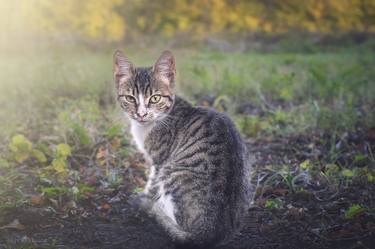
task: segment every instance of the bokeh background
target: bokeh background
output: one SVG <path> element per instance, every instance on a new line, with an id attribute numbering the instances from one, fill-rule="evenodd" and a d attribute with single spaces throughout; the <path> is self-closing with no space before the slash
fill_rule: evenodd
<path id="1" fill-rule="evenodd" d="M 116 102 L 112 72 L 112 55 L 115 49 L 121 49 L 137 66 L 151 66 L 165 48 L 175 53 L 178 75 L 177 92 L 195 104 L 210 106 L 231 116 L 245 139 L 263 158 L 259 164 L 272 177 L 264 184 L 271 188 L 286 189 L 291 193 L 297 191 L 294 179 L 306 177 L 326 186 L 328 190 L 342 189 L 347 192 L 353 182 L 359 181 L 361 188 L 372 188 L 375 180 L 375 111 L 375 0 L 369 0 L 163 0 L 105 0 L 76 1 L 72 0 L 0 0 L 0 234 L 6 224 L 14 225 L 5 211 L 14 208 L 50 206 L 63 213 L 73 210 L 95 197 L 101 212 L 112 206 L 106 202 L 120 191 L 137 192 L 144 186 L 146 167 L 131 142 L 127 124 Z M 349 200 L 341 215 L 331 219 L 334 225 L 345 221 L 345 217 L 368 212 L 372 196 L 359 200 Z M 281 213 L 291 200 L 277 194 L 264 196 L 262 191 L 258 204 L 267 210 L 279 209 Z M 277 152 L 286 147 L 291 149 L 274 158 L 275 151 L 266 146 L 277 143 Z M 3 234 L 0 244 L 10 237 Z"/>

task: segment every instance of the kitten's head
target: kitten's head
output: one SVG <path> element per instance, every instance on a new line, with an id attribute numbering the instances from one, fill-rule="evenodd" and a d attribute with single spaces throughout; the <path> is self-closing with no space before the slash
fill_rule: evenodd
<path id="1" fill-rule="evenodd" d="M 173 105 L 175 96 L 174 92 L 175 78 L 176 73 L 175 62 L 173 55 L 170 51 L 164 51 L 153 67 L 144 68 L 140 67 L 135 67 L 121 51 L 116 51 L 114 55 L 114 74 L 118 100 L 121 106 L 131 119 L 138 121 L 141 124 L 148 124 L 162 117 L 169 112 Z"/>

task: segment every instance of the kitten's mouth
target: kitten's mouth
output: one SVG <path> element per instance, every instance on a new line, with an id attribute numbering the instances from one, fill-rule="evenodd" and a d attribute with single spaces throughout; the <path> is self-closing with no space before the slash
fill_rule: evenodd
<path id="1" fill-rule="evenodd" d="M 137 119 L 134 119 L 140 124 L 146 124 L 151 122 L 152 120 Z"/>

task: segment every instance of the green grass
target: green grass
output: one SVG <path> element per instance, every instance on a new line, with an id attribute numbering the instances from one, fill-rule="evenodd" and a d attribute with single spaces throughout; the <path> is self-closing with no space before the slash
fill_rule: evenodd
<path id="1" fill-rule="evenodd" d="M 267 123 L 287 123 L 289 130 L 295 128 L 301 129 L 318 127 L 329 128 L 339 119 L 342 128 L 353 127 L 357 120 L 356 108 L 361 107 L 368 114 L 359 121 L 372 126 L 371 104 L 375 99 L 375 58 L 373 52 L 365 53 L 313 54 L 309 55 L 295 54 L 236 54 L 202 51 L 181 51 L 176 52 L 178 68 L 179 92 L 192 100 L 208 95 L 215 96 L 227 96 L 232 109 L 240 103 L 249 102 L 264 109 L 267 113 Z M 112 51 L 98 52 L 89 52 L 76 49 L 64 51 L 50 51 L 2 56 L 0 60 L 1 71 L 0 98 L 1 109 L 0 114 L 1 123 L 0 138 L 7 139 L 12 134 L 27 131 L 30 125 L 41 128 L 37 133 L 45 131 L 45 125 L 57 120 L 59 112 L 69 105 L 76 105 L 83 101 L 92 102 L 89 111 L 98 112 L 98 103 L 110 104 L 108 108 L 113 109 L 112 55 Z M 152 65 L 157 56 L 157 51 L 132 53 L 129 56 L 136 65 Z M 288 106 L 286 113 L 277 106 Z"/>
<path id="2" fill-rule="evenodd" d="M 121 179 L 115 170 L 130 153 L 127 145 L 130 139 L 129 135 L 124 133 L 122 127 L 123 123 L 121 111 L 115 102 L 114 85 L 112 78 L 112 51 L 94 52 L 75 48 L 63 50 L 43 50 L 4 55 L 0 57 L 0 138 L 1 142 L 0 149 L 0 199 L 4 205 L 16 205 L 35 192 L 64 190 L 64 195 L 81 196 L 80 189 L 83 184 L 77 175 L 77 170 L 71 170 L 71 161 L 61 160 L 56 156 L 58 144 L 68 144 L 77 158 L 90 154 L 97 153 L 103 148 L 107 148 L 114 156 L 109 162 L 99 157 L 97 161 L 107 179 L 107 186 L 117 186 Z M 178 73 L 178 92 L 195 103 L 205 96 L 211 96 L 216 100 L 214 106 L 220 109 L 222 100 L 244 137 L 283 136 L 293 134 L 302 134 L 314 131 L 342 132 L 354 130 L 358 127 L 375 127 L 375 119 L 373 110 L 375 102 L 375 57 L 372 51 L 359 53 L 354 51 L 337 53 L 295 54 L 224 53 L 205 50 L 176 50 Z M 39 150 L 46 158 L 45 162 L 39 162 L 31 153 L 21 164 L 9 147 L 12 137 L 20 133 L 32 142 L 32 151 Z M 137 65 L 144 66 L 152 65 L 159 55 L 159 51 L 151 50 L 128 51 L 130 59 Z M 250 103 L 250 113 L 236 113 L 237 106 Z M 18 172 L 18 167 L 28 168 L 30 175 Z M 37 184 L 30 183 L 29 175 L 37 180 Z M 14 193 L 14 198 L 5 198 L 11 194 Z M 66 168 L 65 175 L 57 171 L 62 171 Z M 20 187 L 16 187 L 13 183 L 18 183 Z M 252 108 L 258 111 L 252 113 Z M 69 186 L 65 188 L 67 181 Z"/>

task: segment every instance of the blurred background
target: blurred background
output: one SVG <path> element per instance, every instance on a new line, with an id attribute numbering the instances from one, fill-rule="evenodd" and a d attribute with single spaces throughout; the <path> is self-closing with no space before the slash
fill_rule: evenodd
<path id="1" fill-rule="evenodd" d="M 270 170 L 279 176 L 278 180 L 290 187 L 287 180 L 301 173 L 296 168 L 326 175 L 329 183 L 339 185 L 352 177 L 365 177 L 368 185 L 375 179 L 375 160 L 373 151 L 375 135 L 375 0 L 369 0 L 169 0 L 105 0 L 76 1 L 72 0 L 0 0 L 0 226 L 2 207 L 16 207 L 26 205 L 50 205 L 69 210 L 83 198 L 89 198 L 89 193 L 107 194 L 127 186 L 133 191 L 141 191 L 145 180 L 143 162 L 132 145 L 125 120 L 116 102 L 112 72 L 112 55 L 115 49 L 122 49 L 134 64 L 140 66 L 151 66 L 165 48 L 172 50 L 176 57 L 178 77 L 177 91 L 195 104 L 213 107 L 230 115 L 246 140 L 264 153 Z M 293 140 L 297 147 L 276 159 L 272 158 L 273 151 L 265 151 L 262 145 L 281 140 L 288 148 Z M 281 206 L 284 200 L 274 202 L 272 198 L 268 207 Z M 284 155 L 299 156 L 293 161 Z M 301 152 L 300 142 L 307 151 Z"/>
<path id="2" fill-rule="evenodd" d="M 50 0 L 33 0 L 27 1 L 17 0 L 15 1 L 2 1 L 1 8 L 1 28 L 3 37 L 1 45 L 5 49 L 21 47 L 49 45 L 60 46 L 64 44 L 96 47 L 117 44 L 125 45 L 134 44 L 141 47 L 148 47 L 153 45 L 172 46 L 180 47 L 201 44 L 209 44 L 224 49 L 230 49 L 240 51 L 247 51 L 253 49 L 273 49 L 267 46 L 282 40 L 286 43 L 294 37 L 309 39 L 309 44 L 302 44 L 295 41 L 300 47 L 293 50 L 312 49 L 308 47 L 316 44 L 345 45 L 352 43 L 364 43 L 375 30 L 374 17 L 375 1 L 367 0 L 308 0 L 303 2 L 294 0 L 274 1 L 240 0 L 232 1 L 220 0 L 146 1 L 141 0 L 133 1 L 124 0 L 92 1 L 79 2 L 71 0 L 56 1 Z"/>

